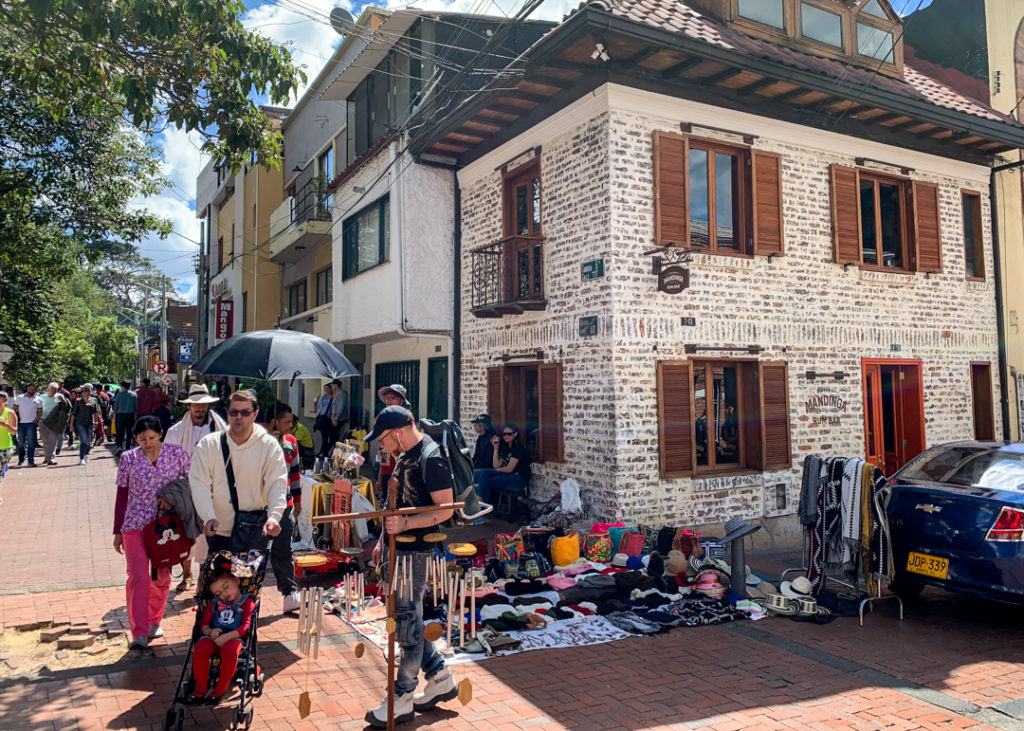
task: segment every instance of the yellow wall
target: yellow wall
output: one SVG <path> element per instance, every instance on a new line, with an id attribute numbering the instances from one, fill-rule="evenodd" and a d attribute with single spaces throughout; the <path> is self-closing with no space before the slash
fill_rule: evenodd
<path id="1" fill-rule="evenodd" d="M 1024 203 L 1024 169 L 1012 169 L 997 174 L 997 185 L 1000 253 L 1003 275 L 1000 285 L 1003 298 L 1007 361 L 1007 393 L 1010 404 L 1010 439 L 1022 439 L 1020 401 L 1023 395 L 1016 382 L 1016 373 L 1024 374 L 1024 285 Z M 1021 109 L 1014 110 L 1020 98 L 1024 97 L 1024 0 L 985 0 L 988 40 L 991 101 L 993 107 L 1021 119 Z M 1014 162 L 1022 159 L 1020 152 L 1004 153 L 1002 162 Z"/>
<path id="2" fill-rule="evenodd" d="M 270 227 L 270 215 L 283 200 L 283 182 L 280 168 L 270 170 L 260 167 L 249 169 L 245 177 L 244 196 L 244 209 L 245 231 L 241 244 L 244 249 L 242 276 L 242 291 L 246 293 L 247 307 L 245 330 L 271 329 L 280 314 L 281 290 L 281 267 L 270 260 L 267 243 Z"/>

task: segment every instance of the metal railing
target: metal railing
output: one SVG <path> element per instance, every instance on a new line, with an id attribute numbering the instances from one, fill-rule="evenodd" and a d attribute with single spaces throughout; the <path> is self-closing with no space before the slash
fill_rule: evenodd
<path id="1" fill-rule="evenodd" d="M 543 309 L 546 305 L 543 286 L 543 238 L 535 236 L 513 236 L 471 250 L 472 262 L 472 289 L 471 308 L 482 313 L 497 315 L 513 313 L 529 309 Z"/>
<path id="2" fill-rule="evenodd" d="M 290 219 L 292 223 L 314 220 L 331 220 L 330 197 L 324 192 L 325 184 L 315 178 L 309 181 L 290 198 Z"/>

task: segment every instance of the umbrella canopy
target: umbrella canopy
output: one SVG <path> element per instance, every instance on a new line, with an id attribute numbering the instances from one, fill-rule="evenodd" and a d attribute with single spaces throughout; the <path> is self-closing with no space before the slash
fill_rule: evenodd
<path id="1" fill-rule="evenodd" d="M 209 376 L 219 375 L 268 380 L 294 380 L 300 378 L 332 379 L 360 375 L 356 367 L 329 342 L 311 334 L 295 331 L 274 329 L 241 333 L 226 340 L 207 352 L 191 369 Z"/>

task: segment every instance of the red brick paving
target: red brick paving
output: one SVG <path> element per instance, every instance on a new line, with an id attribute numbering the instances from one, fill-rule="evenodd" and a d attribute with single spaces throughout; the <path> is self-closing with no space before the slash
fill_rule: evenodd
<path id="1" fill-rule="evenodd" d="M 465 708 L 451 702 L 401 728 L 506 730 L 537 729 L 879 729 L 992 728 L 973 719 L 794 652 L 792 642 L 986 707 L 1024 694 L 1024 627 L 1020 610 L 936 594 L 908 607 L 906 622 L 897 621 L 889 604 L 867 617 L 864 629 L 853 619 L 839 619 L 824 627 L 776 619 L 744 625 L 780 639 L 782 647 L 735 632 L 739 625 L 676 629 L 662 636 L 635 638 L 605 645 L 525 653 L 456 667 L 457 675 L 472 678 L 475 698 Z M 0 488 L 5 503 L 0 509 L 0 590 L 0 624 L 9 627 L 27 621 L 81 621 L 125 628 L 122 559 L 109 547 L 114 463 L 101 457 L 88 466 L 14 471 Z M 91 674 L 67 670 L 54 679 L 0 682 L 0 729 L 159 729 L 180 671 L 179 663 L 194 617 L 191 594 L 171 595 L 164 639 L 154 643 L 154 657 L 127 665 L 104 665 Z M 324 618 L 325 641 L 315 662 L 287 649 L 294 640 L 296 619 L 280 615 L 280 595 L 271 587 L 265 592 L 260 626 L 261 662 L 268 676 L 265 695 L 255 701 L 255 729 L 363 729 L 362 713 L 379 702 L 385 682 L 382 656 L 372 650 L 358 660 L 353 656 L 354 639 L 337 617 Z M 189 728 L 225 728 L 231 719 L 231 708 L 188 710 Z M 304 721 L 298 717 L 297 700 L 304 689 L 312 693 L 313 711 Z M 115 585 L 104 588 L 22 593 L 86 583 Z M 767 572 L 782 558 L 767 555 L 763 563 L 751 556 L 750 565 Z M 54 524 L 64 531 L 56 540 Z"/>

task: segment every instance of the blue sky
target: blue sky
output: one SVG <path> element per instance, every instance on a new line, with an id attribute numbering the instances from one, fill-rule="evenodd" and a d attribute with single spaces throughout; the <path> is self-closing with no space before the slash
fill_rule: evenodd
<path id="1" fill-rule="evenodd" d="M 170 128 L 155 139 L 164 154 L 164 173 L 172 182 L 161 194 L 139 202 L 172 222 L 174 232 L 165 239 L 150 238 L 140 243 L 141 252 L 154 261 L 158 268 L 173 279 L 182 298 L 194 301 L 197 286 L 193 258 L 198 252 L 199 228 L 195 213 L 195 181 L 206 161 L 199 151 L 201 140 L 198 134 L 187 134 Z M 243 22 L 249 28 L 291 49 L 295 63 L 303 68 L 310 81 L 318 74 L 341 39 L 325 20 L 331 9 L 336 6 L 344 7 L 357 16 L 366 3 L 347 0 L 279 0 L 273 3 L 248 0 Z M 410 3 L 400 0 L 387 0 L 377 3 L 391 9 L 405 7 L 482 13 L 500 16 L 510 14 L 521 6 L 523 0 L 426 0 Z M 547 0 L 532 17 L 558 20 L 578 4 L 578 0 Z M 902 13 L 929 6 L 933 0 L 892 0 L 895 10 Z"/>

